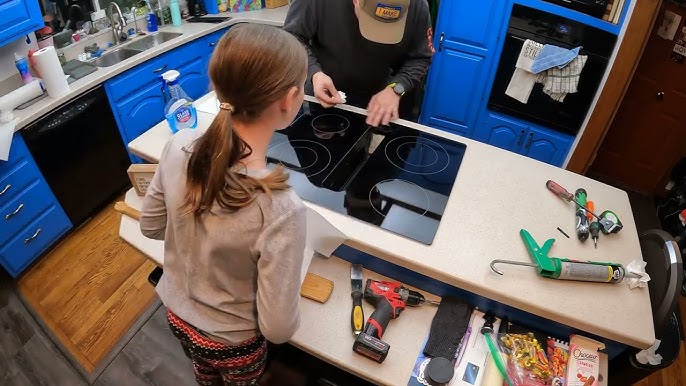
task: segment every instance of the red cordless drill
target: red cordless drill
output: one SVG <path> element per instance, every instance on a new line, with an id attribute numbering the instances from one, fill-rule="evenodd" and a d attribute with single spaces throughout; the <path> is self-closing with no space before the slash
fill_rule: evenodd
<path id="1" fill-rule="evenodd" d="M 354 351 L 379 363 L 384 361 L 391 346 L 381 340 L 390 320 L 398 318 L 406 306 L 418 306 L 426 302 L 425 297 L 418 292 L 407 289 L 399 283 L 367 279 L 364 294 L 364 299 L 376 308 L 368 319 L 364 329 L 357 337 L 353 346 Z"/>

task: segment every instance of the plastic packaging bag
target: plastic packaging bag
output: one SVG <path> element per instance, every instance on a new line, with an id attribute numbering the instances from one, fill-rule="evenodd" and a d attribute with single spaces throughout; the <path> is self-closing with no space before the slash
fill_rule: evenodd
<path id="1" fill-rule="evenodd" d="M 562 386 L 566 385 L 566 380 L 567 364 L 569 357 L 569 344 L 552 338 L 548 337 L 546 351 L 548 356 L 551 375 L 551 386 Z"/>
<path id="2" fill-rule="evenodd" d="M 507 372 L 513 386 L 540 386 L 548 384 L 551 378 L 549 362 L 543 347 L 535 337 L 533 333 L 519 334 L 507 333 L 509 334 L 498 334 L 498 344 L 501 351 L 508 356 Z"/>

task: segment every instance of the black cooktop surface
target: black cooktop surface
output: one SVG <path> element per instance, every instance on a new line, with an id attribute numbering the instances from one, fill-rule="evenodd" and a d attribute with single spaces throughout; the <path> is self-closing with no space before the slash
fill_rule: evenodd
<path id="1" fill-rule="evenodd" d="M 289 183 L 301 198 L 428 245 L 432 243 L 458 172 L 467 145 L 394 124 L 378 128 L 369 127 L 365 122 L 365 116 L 339 109 L 324 109 L 313 103 L 305 102 L 300 114 L 288 128 L 276 132 L 268 149 L 268 162 L 271 167 L 280 164 L 289 170 Z"/>

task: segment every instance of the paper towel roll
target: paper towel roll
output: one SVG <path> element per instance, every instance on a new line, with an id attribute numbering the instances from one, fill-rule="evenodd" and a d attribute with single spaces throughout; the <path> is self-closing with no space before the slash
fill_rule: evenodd
<path id="1" fill-rule="evenodd" d="M 1 97 L 0 98 L 0 117 L 1 115 L 0 122 L 4 122 L 13 119 L 12 111 L 18 106 L 43 94 L 43 90 L 40 80 L 37 79 Z"/>
<path id="2" fill-rule="evenodd" d="M 49 96 L 55 98 L 65 95 L 70 91 L 65 75 L 61 66 L 54 47 L 52 46 L 40 49 L 33 54 L 37 69 L 41 76 L 43 81 L 43 85 L 47 91 Z"/>

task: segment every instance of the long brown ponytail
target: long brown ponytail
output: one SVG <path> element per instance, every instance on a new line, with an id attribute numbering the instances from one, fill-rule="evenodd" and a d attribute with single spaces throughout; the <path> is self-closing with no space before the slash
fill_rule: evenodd
<path id="1" fill-rule="evenodd" d="M 218 100 L 228 107 L 221 109 L 205 133 L 195 142 L 187 167 L 186 201 L 182 210 L 198 219 L 204 213 L 209 211 L 215 202 L 224 209 L 235 211 L 252 203 L 258 192 L 268 193 L 288 189 L 287 176 L 279 167 L 263 178 L 255 178 L 238 172 L 241 160 L 250 155 L 252 148 L 233 130 L 232 121 L 237 120 L 248 123 L 258 118 L 264 110 L 282 97 L 293 87 L 302 87 L 303 75 L 306 70 L 307 56 L 304 48 L 295 37 L 274 27 L 254 24 L 234 26 L 218 43 L 210 61 L 209 72 Z"/>

